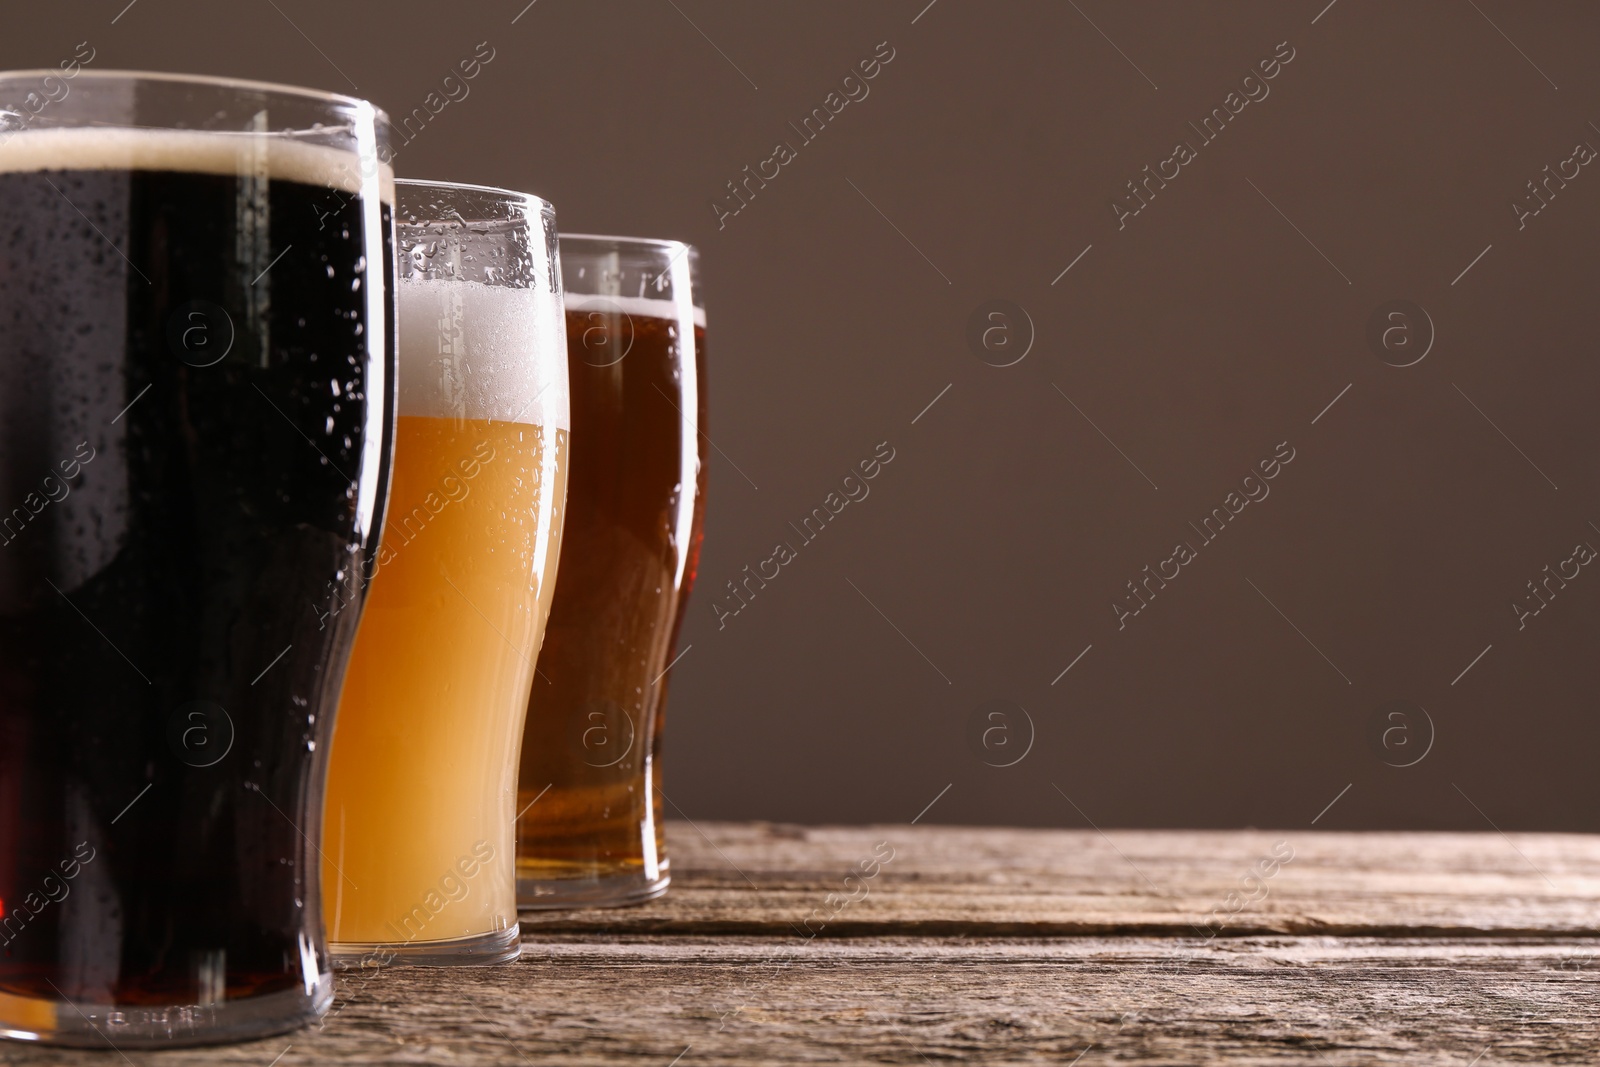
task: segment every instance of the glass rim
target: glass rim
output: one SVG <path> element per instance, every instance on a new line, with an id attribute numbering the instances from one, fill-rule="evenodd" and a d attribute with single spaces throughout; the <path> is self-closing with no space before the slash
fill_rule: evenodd
<path id="1" fill-rule="evenodd" d="M 698 258 L 699 252 L 697 246 L 679 240 L 667 238 L 645 238 L 629 236 L 562 232 L 559 236 L 561 241 L 573 240 L 600 243 L 608 243 L 620 246 L 644 249 L 686 249 L 693 257 Z"/>
<path id="2" fill-rule="evenodd" d="M 95 69 L 81 68 L 76 74 L 69 76 L 71 80 L 87 79 L 108 82 L 116 80 L 158 82 L 236 89 L 268 93 L 349 108 L 370 108 L 379 122 L 390 125 L 389 115 L 382 107 L 366 99 L 330 91 L 273 82 L 210 75 L 118 69 Z M 24 79 L 37 80 L 46 77 L 63 77 L 65 72 L 57 68 L 34 68 L 30 69 L 0 70 L 0 83 Z"/>
<path id="3" fill-rule="evenodd" d="M 456 182 L 420 179 L 404 179 L 396 178 L 397 200 L 400 187 L 428 189 L 459 190 L 470 193 L 481 194 L 507 201 L 533 205 L 553 213 L 555 209 L 553 204 L 548 200 L 535 194 L 502 187 Z"/>

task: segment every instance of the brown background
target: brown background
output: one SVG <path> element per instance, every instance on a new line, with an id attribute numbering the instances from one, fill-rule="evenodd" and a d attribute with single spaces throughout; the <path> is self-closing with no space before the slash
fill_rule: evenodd
<path id="1" fill-rule="evenodd" d="M 1600 546 L 1594 349 L 1600 168 L 1587 167 L 1520 231 L 1510 203 L 1581 140 L 1600 147 L 1600 8 L 1574 2 L 977 3 L 742 3 L 719 1 L 413 3 L 98 1 L 7 6 L 0 67 L 53 66 L 88 39 L 98 67 L 188 71 L 295 83 L 364 95 L 397 115 L 412 110 L 482 41 L 496 57 L 397 157 L 399 174 L 528 188 L 555 201 L 563 229 L 680 237 L 702 248 L 710 311 L 713 457 L 706 546 L 671 701 L 667 794 L 690 817 L 903 822 L 939 797 L 926 821 L 1059 825 L 1600 828 L 1595 779 L 1600 572 L 1588 567 L 1520 632 L 1511 602 L 1582 539 Z M 751 604 L 719 630 L 711 603 L 746 564 L 756 564 L 882 440 L 897 457 Z M 1145 564 L 1154 565 L 1284 440 L 1295 460 L 1122 631 L 1110 606 Z M 1397 298 L 1423 306 L 1437 336 L 1425 360 L 1402 370 L 1382 363 L 1365 337 L 1369 315 Z M 1024 307 L 1037 338 L 1020 364 L 987 366 L 967 343 L 968 318 L 993 298 Z M 884 40 L 895 57 L 811 145 L 789 130 Z M 1285 40 L 1295 56 L 1211 145 L 1190 130 Z M 1182 139 L 1199 155 L 1120 231 L 1108 201 Z M 721 230 L 709 203 L 784 139 L 799 155 Z M 981 705 L 999 698 L 1027 709 L 1034 744 L 1013 767 L 1030 731 L 1015 712 L 987 750 L 968 741 Z M 1424 718 L 1376 721 L 1396 699 L 1427 710 Z"/>

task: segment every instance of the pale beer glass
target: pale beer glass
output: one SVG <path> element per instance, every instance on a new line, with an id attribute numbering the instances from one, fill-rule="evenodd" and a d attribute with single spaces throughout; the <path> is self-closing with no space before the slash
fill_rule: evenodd
<path id="1" fill-rule="evenodd" d="M 494 963 L 518 957 L 513 834 L 520 737 L 559 558 L 568 461 L 568 384 L 554 210 L 537 197 L 502 190 L 425 182 L 399 182 L 398 189 L 399 398 L 390 510 L 373 575 L 368 600 L 342 696 L 333 745 L 325 811 L 323 884 L 329 938 L 337 963 Z"/>

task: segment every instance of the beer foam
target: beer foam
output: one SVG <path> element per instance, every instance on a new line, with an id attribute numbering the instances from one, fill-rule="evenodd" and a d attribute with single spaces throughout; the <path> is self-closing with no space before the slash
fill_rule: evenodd
<path id="1" fill-rule="evenodd" d="M 399 414 L 442 418 L 492 419 L 570 430 L 564 323 L 559 295 L 540 288 L 514 289 L 461 280 L 426 280 L 402 276 L 399 287 Z"/>
<path id="2" fill-rule="evenodd" d="M 570 311 L 605 310 L 619 310 L 631 316 L 677 320 L 681 314 L 678 302 L 668 299 L 625 296 L 610 296 L 595 294 L 579 294 L 568 292 L 565 296 L 565 308 Z M 706 328 L 706 314 L 703 308 L 693 307 L 694 324 L 702 329 Z"/>
<path id="3" fill-rule="evenodd" d="M 110 127 L 73 127 L 23 130 L 0 134 L 0 173 L 70 170 L 119 170 L 168 171 L 222 175 L 252 174 L 264 170 L 269 178 L 332 188 L 352 194 L 361 192 L 361 158 L 355 150 L 311 143 L 287 134 Z M 378 164 L 381 201 L 394 203 L 394 172 L 388 164 Z"/>

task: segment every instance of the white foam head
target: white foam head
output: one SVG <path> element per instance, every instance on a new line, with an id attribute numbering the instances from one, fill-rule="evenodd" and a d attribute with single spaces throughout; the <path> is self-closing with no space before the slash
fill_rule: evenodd
<path id="1" fill-rule="evenodd" d="M 399 414 L 443 418 L 493 419 L 570 430 L 565 331 L 559 295 L 542 288 L 507 288 L 474 281 L 402 277 L 399 287 Z"/>
<path id="2" fill-rule="evenodd" d="M 289 134 L 106 127 L 73 127 L 23 130 L 0 134 L 0 173 L 54 170 L 160 170 L 222 175 L 263 174 L 271 178 L 333 188 L 350 194 L 362 191 L 361 158 L 356 150 L 309 142 Z M 394 202 L 393 168 L 372 158 L 365 163 L 377 169 L 381 201 Z"/>
<path id="3" fill-rule="evenodd" d="M 702 329 L 706 328 L 706 314 L 703 308 L 690 306 L 687 310 L 676 300 L 633 296 L 613 296 L 598 294 L 583 294 L 568 292 L 565 296 L 565 305 L 568 310 L 575 311 L 597 310 L 606 311 L 621 311 L 629 316 L 677 320 L 692 311 L 692 323 Z"/>

